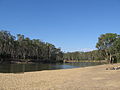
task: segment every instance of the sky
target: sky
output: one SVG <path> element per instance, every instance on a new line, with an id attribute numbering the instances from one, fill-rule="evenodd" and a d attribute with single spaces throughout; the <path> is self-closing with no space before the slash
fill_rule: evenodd
<path id="1" fill-rule="evenodd" d="M 0 30 L 5 30 L 9 31 L 14 35 L 19 34 L 23 34 L 27 37 L 30 37 L 30 39 L 39 39 L 45 42 L 53 43 L 56 47 L 60 47 L 64 52 L 81 51 L 85 51 L 96 50 L 95 46 L 98 40 L 98 38 L 101 34 L 110 33 L 115 33 L 120 34 L 120 0 L 0 0 Z"/>

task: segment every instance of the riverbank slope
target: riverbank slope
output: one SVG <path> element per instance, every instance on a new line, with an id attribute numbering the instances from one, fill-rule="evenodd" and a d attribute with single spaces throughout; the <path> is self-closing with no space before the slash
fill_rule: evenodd
<path id="1" fill-rule="evenodd" d="M 0 90 L 119 90 L 120 88 L 120 70 L 106 70 L 106 68 L 116 66 L 120 66 L 120 64 L 108 65 L 108 64 L 106 65 L 102 65 L 86 67 L 80 68 L 56 70 L 50 70 L 34 72 L 30 72 L 15 74 L 8 74 L 0 73 Z"/>

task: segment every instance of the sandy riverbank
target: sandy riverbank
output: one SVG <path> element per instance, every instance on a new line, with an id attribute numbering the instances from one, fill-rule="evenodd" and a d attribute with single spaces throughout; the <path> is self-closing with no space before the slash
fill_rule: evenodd
<path id="1" fill-rule="evenodd" d="M 120 64 L 117 64 L 113 65 L 105 65 L 93 66 L 81 68 L 68 69 L 60 70 L 41 71 L 35 72 L 30 72 L 18 74 L 6 74 L 0 73 L 0 90 L 120 90 L 120 70 L 106 70 L 107 67 L 116 66 L 120 66 Z"/>

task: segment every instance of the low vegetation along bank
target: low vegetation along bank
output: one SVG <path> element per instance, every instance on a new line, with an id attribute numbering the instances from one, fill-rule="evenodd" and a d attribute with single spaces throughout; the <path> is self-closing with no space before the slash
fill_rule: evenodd
<path id="1" fill-rule="evenodd" d="M 107 63 L 107 61 L 105 60 L 64 60 L 65 63 L 76 62 L 96 62 Z"/>

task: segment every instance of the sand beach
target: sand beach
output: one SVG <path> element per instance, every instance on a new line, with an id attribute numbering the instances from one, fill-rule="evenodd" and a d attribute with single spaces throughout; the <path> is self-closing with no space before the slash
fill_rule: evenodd
<path id="1" fill-rule="evenodd" d="M 106 68 L 118 66 L 120 66 L 120 64 L 115 64 L 113 65 L 108 64 L 104 65 L 92 66 L 80 68 L 67 69 L 55 70 L 49 70 L 33 72 L 17 73 L 18 74 L 10 73 L 0 73 L 0 90 L 120 90 L 120 70 L 106 70 Z"/>

